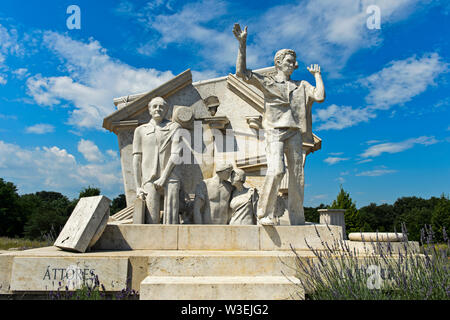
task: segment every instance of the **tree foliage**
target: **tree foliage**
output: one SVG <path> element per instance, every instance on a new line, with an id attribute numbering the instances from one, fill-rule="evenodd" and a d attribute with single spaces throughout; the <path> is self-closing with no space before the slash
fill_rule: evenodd
<path id="1" fill-rule="evenodd" d="M 81 190 L 79 194 L 79 199 L 85 197 L 99 196 L 101 193 L 100 189 L 95 187 L 88 186 L 88 187 Z"/>
<path id="2" fill-rule="evenodd" d="M 358 212 L 356 205 L 351 198 L 349 193 L 346 192 L 341 185 L 339 194 L 330 207 L 332 209 L 346 209 L 344 216 L 345 220 L 346 228 L 347 235 L 352 232 L 360 232 L 360 220 Z"/>
<path id="3" fill-rule="evenodd" d="M 23 225 L 26 219 L 21 209 L 20 202 L 20 198 L 17 192 L 17 188 L 14 184 L 10 182 L 6 182 L 0 178 L 0 236 L 15 237 L 23 232 Z"/>
<path id="4" fill-rule="evenodd" d="M 28 219 L 24 227 L 24 236 L 31 239 L 42 239 L 46 237 L 55 238 L 61 230 L 72 212 L 73 202 L 69 200 L 66 196 L 56 192 L 49 192 L 43 191 L 33 194 L 23 195 L 21 198 L 24 209 L 26 210 Z"/>
<path id="5" fill-rule="evenodd" d="M 126 198 L 124 194 L 121 194 L 112 200 L 110 210 L 110 215 L 113 215 L 121 210 L 126 208 L 127 206 L 126 202 Z"/>

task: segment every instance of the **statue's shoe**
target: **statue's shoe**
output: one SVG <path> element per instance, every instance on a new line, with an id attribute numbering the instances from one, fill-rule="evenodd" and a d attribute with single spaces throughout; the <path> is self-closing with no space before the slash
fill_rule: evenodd
<path id="1" fill-rule="evenodd" d="M 276 221 L 275 221 L 269 217 L 264 217 L 258 220 L 258 222 L 259 225 L 270 225 L 272 226 L 277 224 Z"/>

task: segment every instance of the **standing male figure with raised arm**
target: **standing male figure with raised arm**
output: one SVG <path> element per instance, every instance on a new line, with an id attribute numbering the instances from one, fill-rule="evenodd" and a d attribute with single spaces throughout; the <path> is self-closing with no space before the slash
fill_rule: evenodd
<path id="1" fill-rule="evenodd" d="M 293 81 L 290 77 L 294 70 L 298 68 L 295 51 L 288 49 L 279 50 L 275 55 L 274 61 L 276 72 L 275 76 L 264 76 L 253 72 L 246 67 L 246 52 L 247 26 L 243 32 L 239 24 L 234 24 L 233 32 L 239 43 L 239 48 L 236 67 L 236 75 L 245 81 L 261 90 L 264 96 L 263 126 L 265 134 L 268 169 L 259 201 L 257 211 L 258 223 L 262 225 L 275 225 L 273 214 L 275 210 L 277 196 L 281 181 L 285 173 L 284 156 L 286 154 L 289 177 L 288 188 L 288 211 L 291 225 L 300 225 L 305 223 L 303 204 L 304 196 L 304 165 L 306 154 L 303 148 L 303 140 L 312 141 L 312 124 L 311 107 L 314 102 L 323 102 L 325 98 L 325 92 L 320 69 L 317 64 L 307 68 L 310 73 L 315 76 L 316 88 L 306 81 Z"/>

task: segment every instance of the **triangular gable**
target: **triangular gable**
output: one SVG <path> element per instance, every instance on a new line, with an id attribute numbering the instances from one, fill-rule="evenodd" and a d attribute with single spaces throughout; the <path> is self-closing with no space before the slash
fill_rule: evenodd
<path id="1" fill-rule="evenodd" d="M 190 69 L 188 69 L 157 88 L 143 95 L 130 103 L 126 106 L 116 111 L 104 119 L 103 123 L 103 127 L 109 131 L 113 131 L 113 123 L 115 123 L 129 119 L 145 111 L 149 102 L 155 97 L 160 96 L 164 98 L 167 98 L 188 85 L 192 84 L 192 75 Z"/>

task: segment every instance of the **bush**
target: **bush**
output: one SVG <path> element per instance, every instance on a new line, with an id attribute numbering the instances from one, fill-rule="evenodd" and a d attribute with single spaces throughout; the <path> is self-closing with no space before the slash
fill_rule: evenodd
<path id="1" fill-rule="evenodd" d="M 430 227 L 422 230 L 422 244 L 428 244 L 423 247 L 423 254 L 409 252 L 407 240 L 403 243 L 404 252 L 394 253 L 389 243 L 387 249 L 382 249 L 374 244 L 375 254 L 371 255 L 359 256 L 348 247 L 343 241 L 338 241 L 331 246 L 326 246 L 326 250 L 320 251 L 310 247 L 316 258 L 304 262 L 295 251 L 298 275 L 302 288 L 307 294 L 308 298 L 316 300 L 392 300 L 396 299 L 405 300 L 414 299 L 437 300 L 450 299 L 450 274 L 448 258 L 449 252 L 448 246 L 449 240 L 444 230 L 443 238 L 448 242 L 446 247 L 433 246 L 433 233 Z"/>

